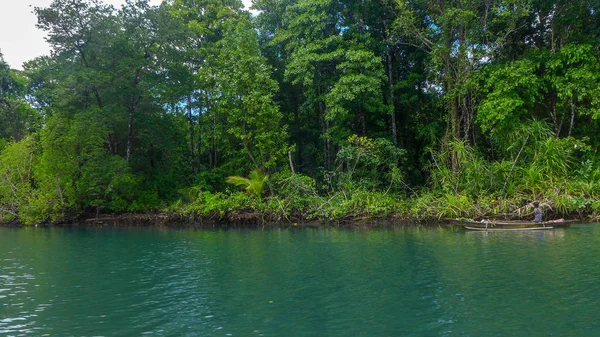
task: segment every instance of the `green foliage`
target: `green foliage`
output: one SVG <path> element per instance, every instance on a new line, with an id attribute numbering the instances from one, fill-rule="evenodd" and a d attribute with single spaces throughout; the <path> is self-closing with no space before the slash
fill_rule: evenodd
<path id="1" fill-rule="evenodd" d="M 349 189 L 364 188 L 369 189 L 380 188 L 386 186 L 398 185 L 402 180 L 398 173 L 397 168 L 405 159 L 405 151 L 394 146 L 391 141 L 383 138 L 371 139 L 367 137 L 360 137 L 356 135 L 351 135 L 347 140 L 338 153 L 338 167 L 340 170 L 338 180 L 339 186 L 333 186 L 349 190 Z"/>
<path id="2" fill-rule="evenodd" d="M 272 168 L 283 159 L 288 150 L 286 143 L 286 128 L 281 123 L 282 115 L 273 100 L 273 96 L 277 88 L 277 83 L 270 78 L 270 69 L 260 52 L 257 34 L 251 28 L 249 22 L 242 17 L 235 20 L 229 20 L 224 23 L 224 36 L 216 45 L 217 50 L 208 63 L 212 67 L 204 69 L 200 74 L 204 81 L 214 80 L 214 111 L 210 111 L 215 117 L 224 119 L 228 134 L 234 137 L 238 141 L 231 146 L 240 149 L 238 156 L 243 156 L 248 158 L 246 166 L 266 168 Z"/>
<path id="3" fill-rule="evenodd" d="M 3 121 L 0 125 L 0 141 L 19 140 L 23 138 L 27 133 L 36 131 L 40 125 L 40 119 L 39 112 L 31 107 L 27 102 L 25 96 L 28 79 L 20 72 L 9 68 L 8 64 L 4 60 L 0 52 L 0 121 Z"/>
<path id="4" fill-rule="evenodd" d="M 533 200 L 543 201 L 550 215 L 600 213 L 599 125 L 600 111 L 600 22 L 596 8 L 585 1 L 468 0 L 458 1 L 255 0 L 256 16 L 246 12 L 241 1 L 211 1 L 170 0 L 155 8 L 147 0 L 129 1 L 118 10 L 95 0 L 53 0 L 47 8 L 36 8 L 38 27 L 46 32 L 53 53 L 28 62 L 23 72 L 10 69 L 0 56 L 0 211 L 2 220 L 16 220 L 27 224 L 58 221 L 99 212 L 144 212 L 168 209 L 185 213 L 222 217 L 238 212 L 254 212 L 279 220 L 381 216 L 397 212 L 420 219 L 474 217 L 510 212 Z M 237 191 L 226 182 L 245 188 L 247 193 Z M 248 177 L 234 176 L 255 169 Z M 271 193 L 264 198 L 267 185 Z"/>
<path id="5" fill-rule="evenodd" d="M 39 204 L 44 206 L 46 210 L 38 213 L 48 212 L 51 218 L 59 218 L 68 210 L 83 212 L 89 207 L 96 209 L 108 208 L 123 197 L 114 191 L 126 191 L 132 186 L 119 186 L 126 181 L 129 174 L 127 164 L 123 158 L 108 154 L 104 147 L 106 136 L 106 131 L 102 126 L 95 111 L 91 111 L 77 115 L 73 121 L 57 116 L 50 119 L 40 137 L 41 155 L 35 169 L 35 176 L 37 183 Z"/>
<path id="6" fill-rule="evenodd" d="M 247 178 L 239 176 L 229 176 L 226 181 L 231 184 L 244 188 L 249 194 L 253 195 L 258 198 L 261 198 L 263 194 L 269 176 L 264 174 L 259 170 L 252 170 Z"/>
<path id="7" fill-rule="evenodd" d="M 366 123 L 365 117 L 388 111 L 387 107 L 379 99 L 382 95 L 382 85 L 386 78 L 382 63 L 374 53 L 354 41 L 354 47 L 347 49 L 341 61 L 336 67 L 340 74 L 340 78 L 326 95 L 325 99 L 328 109 L 325 116 L 327 120 L 335 122 L 334 127 L 331 131 L 334 140 L 338 143 L 343 143 L 344 138 L 348 137 L 352 131 L 347 129 L 347 125 L 353 118 L 351 111 L 358 115 L 359 124 Z"/>
<path id="8" fill-rule="evenodd" d="M 411 209 L 412 215 L 417 219 L 452 219 L 473 216 L 474 202 L 469 196 L 451 193 L 447 193 L 440 196 L 432 194 L 424 194 L 413 201 Z"/>
<path id="9" fill-rule="evenodd" d="M 497 193 L 502 186 L 503 178 L 502 174 L 506 173 L 506 164 L 494 164 L 484 160 L 480 154 L 472 147 L 461 141 L 450 142 L 446 148 L 443 148 L 438 151 L 432 151 L 431 182 L 431 186 L 434 190 L 444 194 L 448 193 L 465 194 L 471 197 L 476 197 L 481 194 Z M 456 169 L 452 169 L 452 154 L 454 154 L 456 159 L 455 165 Z"/>
<path id="10" fill-rule="evenodd" d="M 217 216 L 221 218 L 225 216 L 228 213 L 246 209 L 254 203 L 253 199 L 248 194 L 239 192 L 228 195 L 221 193 L 200 192 L 195 200 L 185 208 L 184 213 L 189 213 L 201 215 Z"/>
<path id="11" fill-rule="evenodd" d="M 226 181 L 226 174 L 221 170 L 215 169 L 210 170 L 203 170 L 195 176 L 193 188 L 199 191 L 204 191 L 215 192 L 220 190 L 224 190 L 223 186 Z"/>
<path id="12" fill-rule="evenodd" d="M 571 135 L 575 118 L 588 115 L 597 118 L 600 114 L 600 102 L 598 98 L 600 93 L 600 62 L 597 57 L 597 53 L 592 46 L 585 44 L 575 45 L 569 44 L 560 49 L 557 53 L 547 50 L 533 51 L 525 55 L 520 59 L 512 62 L 490 65 L 485 72 L 485 81 L 488 93 L 479 108 L 478 121 L 483 130 L 496 134 L 513 131 L 523 119 L 532 115 L 546 118 L 553 123 L 554 131 L 557 136 L 562 132 Z M 571 119 L 569 123 L 563 123 L 566 117 Z"/>
<path id="13" fill-rule="evenodd" d="M 271 178 L 277 198 L 283 200 L 284 205 L 284 209 L 292 211 L 301 212 L 314 209 L 321 200 L 317 191 L 315 179 L 301 174 L 292 174 L 288 170 L 274 174 Z"/>
<path id="14" fill-rule="evenodd" d="M 33 177 L 33 169 L 35 158 L 35 141 L 34 137 L 27 137 L 18 142 L 9 143 L 0 153 L 0 220 L 12 220 L 19 219 L 27 221 L 27 210 L 30 206 L 31 201 L 35 198 L 35 193 Z"/>
<path id="15" fill-rule="evenodd" d="M 483 131 L 501 135 L 509 131 L 513 131 L 509 128 L 519 127 L 520 118 L 527 113 L 527 108 L 533 108 L 541 94 L 542 84 L 536 73 L 537 70 L 540 65 L 529 59 L 525 59 L 505 64 L 490 66 L 485 73 L 487 88 L 490 92 L 480 106 L 478 111 L 477 120 Z"/>
<path id="16" fill-rule="evenodd" d="M 334 215 L 341 216 L 353 215 L 366 216 L 382 216 L 399 211 L 398 206 L 402 205 L 398 200 L 397 196 L 391 194 L 387 194 L 379 192 L 361 190 L 357 190 L 352 193 L 351 197 L 340 203 L 340 209 L 336 209 Z"/>
<path id="17" fill-rule="evenodd" d="M 338 191 L 322 198 L 316 198 L 310 203 L 310 207 L 304 210 L 305 217 L 310 219 L 314 218 L 321 219 L 332 219 L 371 217 L 382 217 L 390 214 L 407 211 L 407 204 L 396 195 L 379 191 L 369 191 L 362 189 L 356 189 L 348 192 Z"/>

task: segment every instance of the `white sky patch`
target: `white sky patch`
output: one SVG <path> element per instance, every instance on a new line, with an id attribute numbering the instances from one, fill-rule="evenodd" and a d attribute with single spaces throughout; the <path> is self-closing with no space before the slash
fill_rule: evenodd
<path id="1" fill-rule="evenodd" d="M 22 69 L 22 64 L 39 56 L 50 54 L 50 47 L 43 38 L 47 35 L 43 31 L 36 29 L 37 18 L 33 12 L 34 7 L 47 7 L 51 4 L 52 0 L 0 0 L 0 51 L 3 55 L 6 62 L 14 69 Z M 120 8 L 125 2 L 125 0 L 105 0 L 102 2 L 113 5 L 116 8 Z M 150 0 L 151 5 L 158 5 L 163 1 L 159 0 Z M 248 9 L 251 4 L 251 0 L 243 0 L 244 4 Z"/>

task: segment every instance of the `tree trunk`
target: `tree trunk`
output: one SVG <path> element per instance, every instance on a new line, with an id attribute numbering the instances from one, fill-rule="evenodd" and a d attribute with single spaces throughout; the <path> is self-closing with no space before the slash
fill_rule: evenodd
<path id="1" fill-rule="evenodd" d="M 325 169 L 328 170 L 330 169 L 330 143 L 328 133 L 329 123 L 326 119 L 325 114 L 325 108 L 323 102 L 319 102 L 319 113 L 322 124 L 322 133 L 324 138 L 323 142 L 324 164 Z M 319 87 L 319 96 L 321 96 L 321 90 Z"/>
<path id="2" fill-rule="evenodd" d="M 551 112 L 551 117 L 552 119 L 556 137 L 559 137 L 560 132 L 560 128 L 557 117 L 557 112 L 556 108 L 557 100 L 556 93 L 552 92 L 551 109 L 550 114 Z"/>
<path id="3" fill-rule="evenodd" d="M 361 136 L 366 136 L 366 118 L 365 113 L 363 109 L 361 109 L 359 113 L 359 123 L 361 131 Z"/>
<path id="4" fill-rule="evenodd" d="M 209 162 L 210 167 L 212 168 L 216 167 L 217 163 L 216 144 L 216 117 L 213 112 L 213 126 L 212 133 L 210 141 Z"/>
<path id="5" fill-rule="evenodd" d="M 572 133 L 572 131 L 574 124 L 574 119 L 575 115 L 573 98 L 571 96 L 570 108 L 571 106 L 571 115 L 570 124 L 569 126 L 568 137 L 570 137 Z"/>
<path id="6" fill-rule="evenodd" d="M 129 162 L 131 157 L 133 144 L 133 126 L 134 120 L 133 111 L 129 110 L 128 127 L 128 132 L 126 150 L 126 161 Z"/>
<path id="7" fill-rule="evenodd" d="M 387 63 L 388 83 L 390 104 L 392 109 L 391 114 L 391 124 L 392 140 L 394 145 L 397 145 L 398 141 L 397 140 L 396 111 L 395 106 L 395 101 L 393 85 L 394 85 L 393 79 L 392 54 L 392 46 L 389 40 L 388 42 L 387 51 Z"/>
<path id="8" fill-rule="evenodd" d="M 288 151 L 288 157 L 290 168 L 292 175 L 296 174 L 295 173 L 294 164 L 293 164 L 291 151 Z"/>
<path id="9" fill-rule="evenodd" d="M 451 61 L 450 50 L 452 42 L 450 36 L 447 41 L 448 54 L 444 56 L 446 83 L 446 90 L 450 97 L 449 117 L 448 120 L 449 125 L 447 127 L 451 136 L 451 141 L 456 141 L 460 139 L 460 110 L 458 98 L 455 92 L 456 73 L 453 73 Z M 451 163 L 453 172 L 457 172 L 459 168 L 458 165 L 456 150 L 451 149 Z"/>
<path id="10" fill-rule="evenodd" d="M 192 172 L 196 173 L 196 167 L 194 164 L 195 143 L 194 140 L 194 124 L 193 120 L 192 109 L 191 94 L 187 96 L 187 106 L 188 112 L 187 116 L 189 125 L 190 150 L 191 168 Z"/>
<path id="11" fill-rule="evenodd" d="M 300 120 L 297 95 L 294 93 L 292 96 L 293 101 L 292 102 L 294 117 L 295 125 L 296 131 L 295 129 L 296 151 L 296 165 L 301 165 L 302 162 L 301 157 L 303 146 L 303 141 L 301 138 L 301 132 L 302 128 Z"/>
<path id="12" fill-rule="evenodd" d="M 198 160 L 197 165 L 197 172 L 199 171 L 201 166 L 202 160 L 201 151 L 202 153 L 202 115 L 199 111 L 198 120 L 198 128 L 197 147 L 197 157 Z"/>
<path id="13" fill-rule="evenodd" d="M 244 147 L 249 157 L 249 158 L 254 165 L 254 166 L 258 168 L 263 172 L 264 172 L 264 166 L 262 162 L 259 164 L 254 156 L 251 151 L 249 142 L 248 138 L 244 138 L 243 141 Z"/>
<path id="14" fill-rule="evenodd" d="M 128 110 L 129 115 L 128 118 L 128 130 L 127 134 L 126 157 L 126 161 L 129 162 L 133 151 L 133 140 L 134 120 L 134 116 L 136 108 L 141 98 L 141 95 L 137 95 L 134 93 L 131 98 L 130 103 Z M 137 87 L 140 81 L 140 77 L 141 69 L 138 68 L 135 73 L 133 89 L 137 89 Z"/>

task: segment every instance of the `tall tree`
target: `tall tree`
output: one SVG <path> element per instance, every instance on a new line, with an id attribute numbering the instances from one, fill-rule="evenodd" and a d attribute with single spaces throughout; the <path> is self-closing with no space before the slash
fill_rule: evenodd
<path id="1" fill-rule="evenodd" d="M 434 2 L 421 0 L 402 0 L 397 2 L 401 13 L 396 21 L 399 35 L 411 39 L 404 43 L 412 43 L 429 52 L 431 59 L 431 68 L 436 79 L 435 85 L 443 91 L 447 117 L 447 141 L 469 140 L 473 138 L 473 129 L 477 99 L 475 95 L 477 89 L 469 83 L 473 72 L 487 62 L 497 48 L 502 48 L 505 39 L 517 29 L 516 25 L 520 18 L 527 14 L 526 0 L 493 1 L 463 0 L 443 0 Z M 451 157 L 453 170 L 458 170 L 458 163 L 454 151 Z"/>
<path id="2" fill-rule="evenodd" d="M 237 142 L 231 145 L 235 148 L 241 146 L 254 167 L 262 170 L 274 168 L 276 164 L 281 162 L 288 150 L 286 128 L 282 124 L 282 116 L 272 97 L 277 90 L 277 83 L 270 77 L 271 71 L 260 51 L 258 41 L 258 36 L 250 24 L 249 17 L 227 21 L 223 37 L 217 44 L 217 53 L 209 59 L 207 70 L 209 74 L 203 72 L 202 76 L 214 78 L 214 87 L 210 89 L 215 92 L 214 108 L 208 113 L 220 115 L 226 121 L 229 135 L 233 136 Z"/>
<path id="3" fill-rule="evenodd" d="M 302 87 L 304 95 L 301 110 L 308 115 L 307 119 L 320 121 L 322 144 L 323 168 L 330 169 L 337 149 L 351 134 L 365 134 L 381 126 L 391 110 L 389 106 L 384 103 L 383 88 L 386 78 L 378 42 L 372 37 L 368 20 L 370 7 L 351 2 L 347 3 L 327 1 L 303 0 L 286 7 L 284 25 L 274 35 L 273 42 L 285 44 L 287 57 L 285 77 L 287 81 Z"/>
<path id="4" fill-rule="evenodd" d="M 0 52 L 0 119 L 2 122 L 0 126 L 0 139 L 20 141 L 27 133 L 35 131 L 39 126 L 40 122 L 39 118 L 39 114 L 26 100 L 26 91 L 28 80 L 21 72 L 10 69 L 8 64 L 4 60 Z"/>

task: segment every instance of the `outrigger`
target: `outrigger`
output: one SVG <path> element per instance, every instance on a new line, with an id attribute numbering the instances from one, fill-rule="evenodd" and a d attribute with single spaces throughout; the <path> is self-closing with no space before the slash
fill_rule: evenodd
<path id="1" fill-rule="evenodd" d="M 557 220 L 553 220 L 541 222 L 524 221 L 520 220 L 513 221 L 509 220 L 483 220 L 479 221 L 469 220 L 464 220 L 463 223 L 464 228 L 471 230 L 487 231 L 500 231 L 498 230 L 506 231 L 541 230 L 559 228 L 564 228 L 569 226 L 577 220 L 569 220 L 559 219 Z"/>

